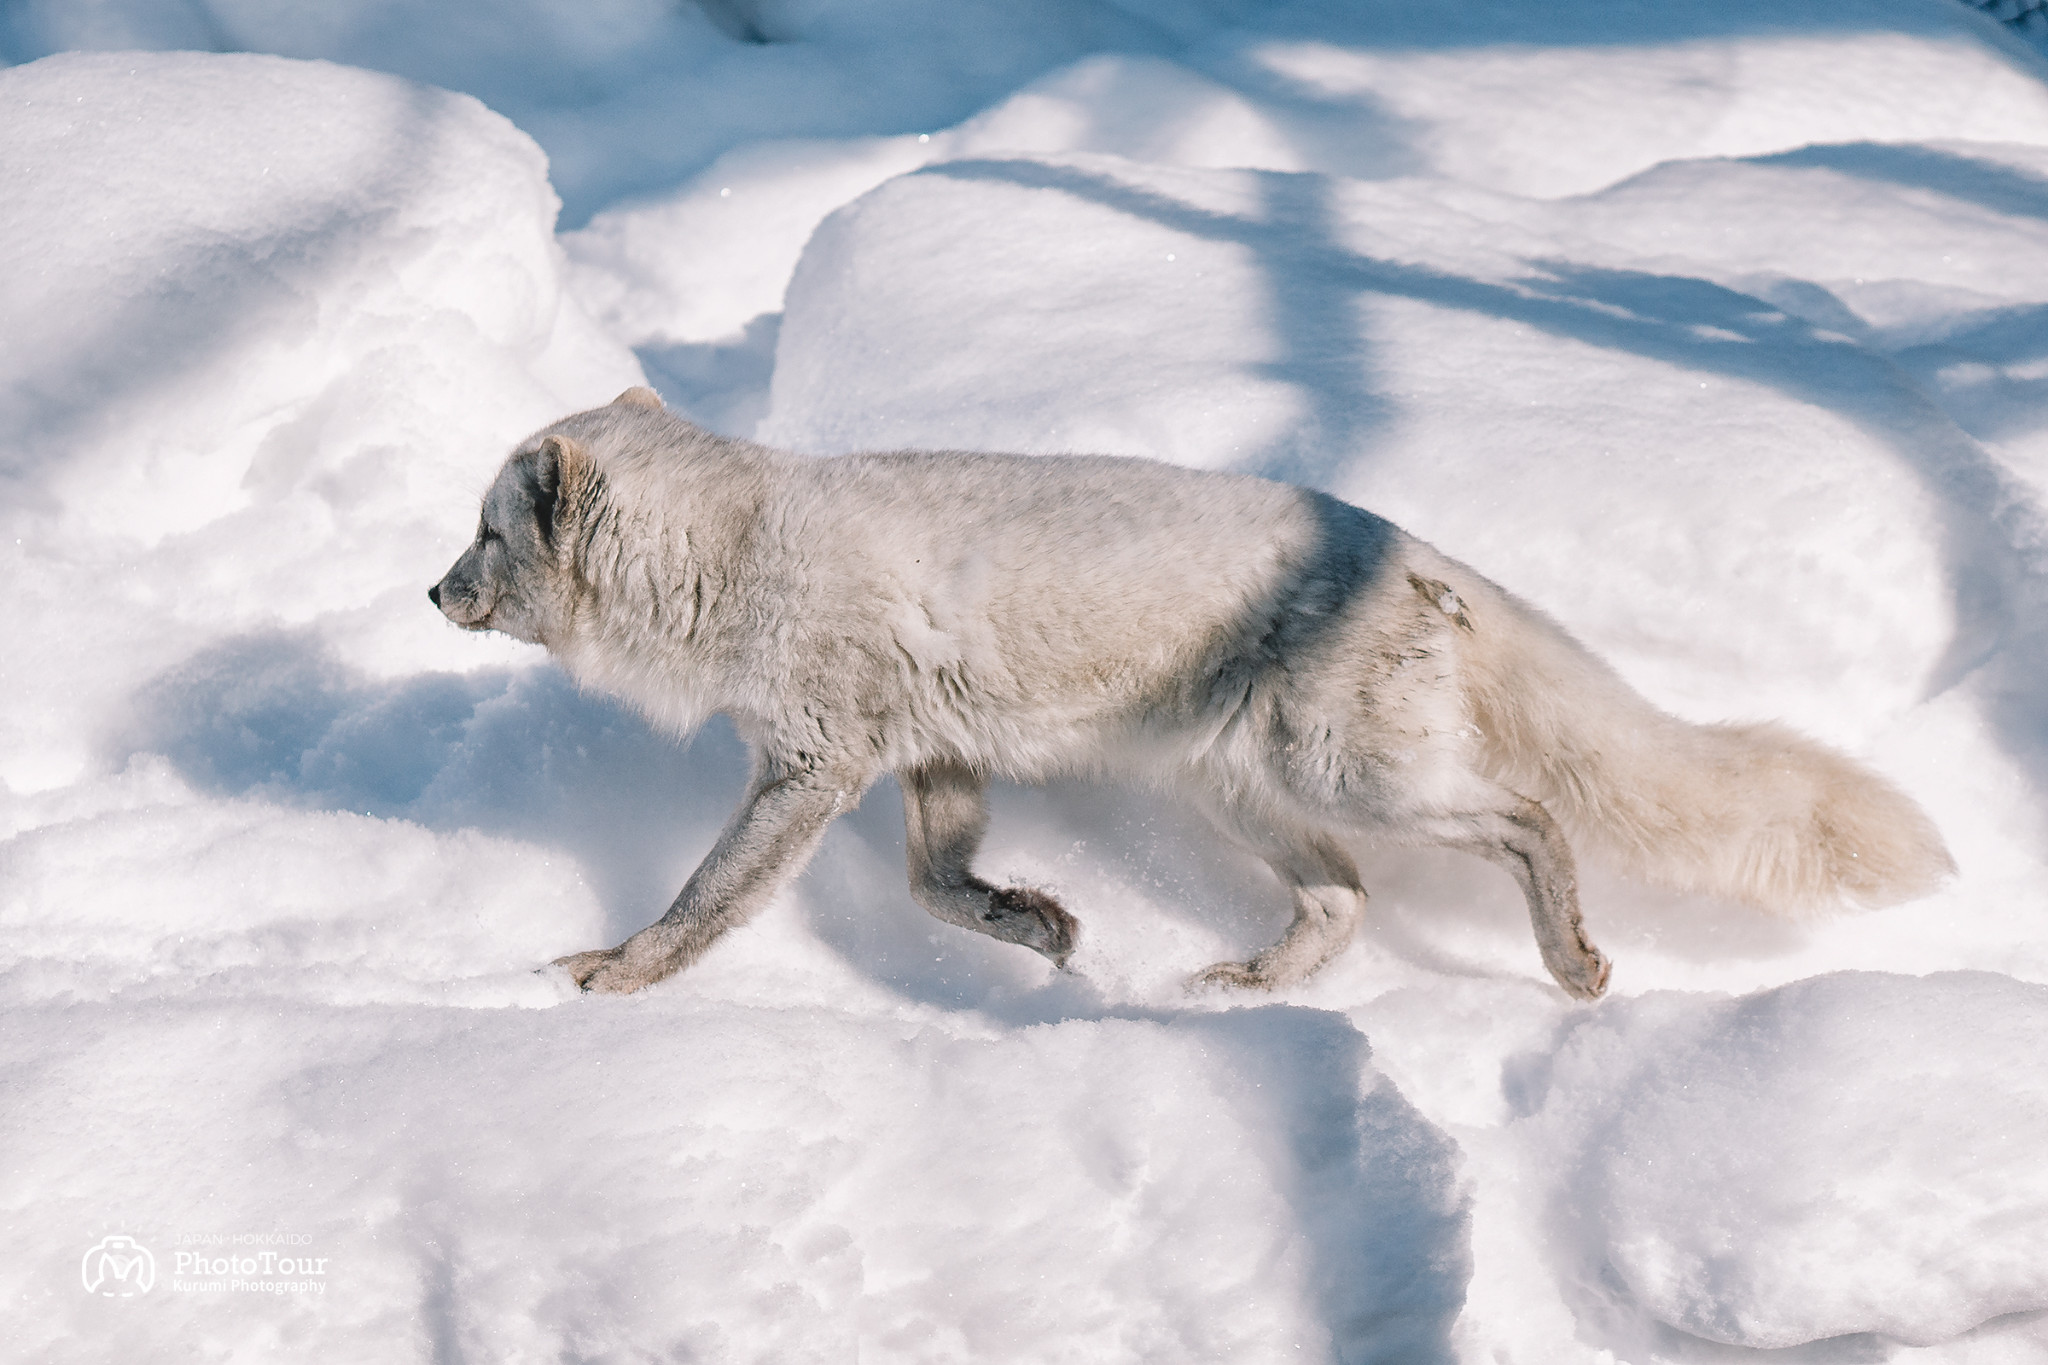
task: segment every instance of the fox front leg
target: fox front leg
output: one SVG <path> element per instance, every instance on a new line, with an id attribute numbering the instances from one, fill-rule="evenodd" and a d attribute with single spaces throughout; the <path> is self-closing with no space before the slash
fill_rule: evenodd
<path id="1" fill-rule="evenodd" d="M 772 774 L 758 780 L 664 916 L 614 948 L 576 954 L 555 960 L 585 992 L 628 993 L 661 980 L 696 961 L 722 933 L 746 921 L 805 866 L 831 819 L 858 800 L 869 779 L 814 770 Z"/>

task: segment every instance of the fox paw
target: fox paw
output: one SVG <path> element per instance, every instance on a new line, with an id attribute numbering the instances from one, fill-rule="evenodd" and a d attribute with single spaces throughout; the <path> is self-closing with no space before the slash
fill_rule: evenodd
<path id="1" fill-rule="evenodd" d="M 989 896 L 988 921 L 1001 922 L 1014 934 L 1013 940 L 1038 952 L 1062 969 L 1078 944 L 1081 924 L 1047 893 L 1024 885 L 993 888 Z"/>
<path id="2" fill-rule="evenodd" d="M 1275 984 L 1255 962 L 1217 962 L 1193 975 L 1186 982 L 1186 988 L 1191 994 L 1214 988 L 1257 990 L 1272 990 Z"/>
<path id="3" fill-rule="evenodd" d="M 1591 1001 L 1600 998 L 1607 989 L 1612 965 L 1609 959 L 1591 944 L 1582 943 L 1583 951 L 1562 962 L 1546 962 L 1556 982 L 1575 999 Z"/>
<path id="4" fill-rule="evenodd" d="M 565 969 L 580 990 L 587 993 L 605 993 L 622 994 L 634 992 L 660 978 L 647 972 L 636 964 L 628 964 L 622 947 L 578 953 L 557 959 L 551 965 Z"/>

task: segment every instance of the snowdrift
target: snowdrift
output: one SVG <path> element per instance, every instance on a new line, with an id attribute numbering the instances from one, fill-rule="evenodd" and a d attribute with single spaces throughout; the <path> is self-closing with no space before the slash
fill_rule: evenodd
<path id="1" fill-rule="evenodd" d="M 1843 972 L 1712 1005 L 1654 994 L 1571 1029 L 1545 1074 L 1526 1073 L 1524 1098 L 1541 1100 L 1529 1150 L 1551 1146 L 1555 1217 L 1566 1238 L 1579 1242 L 1588 1278 L 1607 1268 L 1659 1320 L 1713 1341 L 1770 1348 L 1865 1332 L 1920 1346 L 1957 1336 L 1994 1315 L 2034 1310 L 2048 1291 L 2048 1180 L 2022 1137 L 2048 1115 L 2048 1079 L 2035 1069 L 2008 1070 L 2048 1028 L 2048 990 L 1993 973 L 1969 972 L 1913 977 Z"/>

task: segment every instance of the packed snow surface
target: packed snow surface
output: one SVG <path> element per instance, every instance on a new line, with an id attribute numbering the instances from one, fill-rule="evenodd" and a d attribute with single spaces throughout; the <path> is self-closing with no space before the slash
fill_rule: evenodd
<path id="1" fill-rule="evenodd" d="M 251 4 L 221 0 L 28 1 L 0 18 L 0 544 L 8 701 L 0 720 L 0 1197 L 11 1352 L 23 1359 L 1384 1362 L 2042 1361 L 2048 1339 L 2048 64 L 1992 21 L 1948 0 L 1503 4 L 834 0 Z M 626 935 L 661 912 L 739 795 L 748 759 L 723 721 L 680 745 L 514 642 L 455 631 L 423 594 L 473 533 L 477 494 L 526 431 L 646 380 L 704 425 L 818 454 L 894 445 L 1135 454 L 1310 483 L 1388 516 L 1557 617 L 1659 705 L 1694 720 L 1776 718 L 1858 755 L 1926 806 L 1962 870 L 1923 902 L 1800 923 L 1584 871 L 1587 924 L 1618 965 L 1607 1001 L 1575 1006 L 1544 975 L 1514 886 L 1476 859 L 1360 845 L 1374 915 L 1357 943 L 1305 986 L 1261 1001 L 1182 991 L 1189 971 L 1269 943 L 1287 913 L 1279 887 L 1169 796 L 1082 782 L 997 791 L 985 869 L 1056 888 L 1085 925 L 1072 971 L 929 919 L 909 901 L 892 785 L 838 821 L 805 877 L 689 972 L 635 998 L 579 998 L 537 965 Z"/>

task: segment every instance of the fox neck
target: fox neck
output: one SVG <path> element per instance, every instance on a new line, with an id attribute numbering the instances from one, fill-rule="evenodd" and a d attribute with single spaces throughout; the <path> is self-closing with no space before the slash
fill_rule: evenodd
<path id="1" fill-rule="evenodd" d="M 731 704 L 717 662 L 715 617 L 724 585 L 693 548 L 687 524 L 681 519 L 613 513 L 579 540 L 567 627 L 550 648 L 582 686 L 622 696 L 656 724 L 679 735 L 694 729 L 710 714 Z"/>

